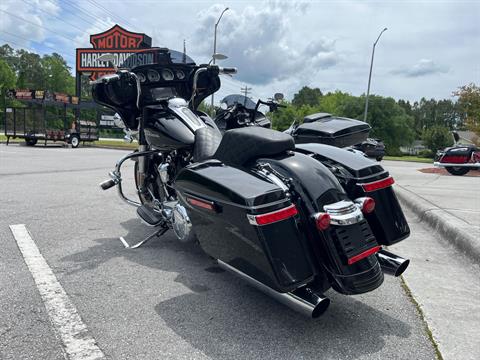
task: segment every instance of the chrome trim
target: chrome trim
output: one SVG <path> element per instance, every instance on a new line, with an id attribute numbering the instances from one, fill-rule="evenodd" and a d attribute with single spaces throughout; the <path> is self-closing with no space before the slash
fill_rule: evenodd
<path id="1" fill-rule="evenodd" d="M 296 293 L 290 292 L 284 293 L 280 293 L 237 269 L 220 260 L 217 260 L 219 266 L 224 269 L 240 277 L 254 287 L 275 299 L 279 302 L 304 315 L 309 317 L 316 318 L 325 312 L 330 304 L 330 300 L 322 295 L 318 294 L 307 288 L 300 288 L 294 291 L 300 290 Z"/>
<path id="2" fill-rule="evenodd" d="M 343 200 L 332 204 L 325 205 L 323 208 L 327 214 L 329 214 L 331 218 L 331 225 L 346 226 L 355 224 L 363 220 L 364 218 L 363 214 L 359 206 L 350 201 Z"/>
<path id="3" fill-rule="evenodd" d="M 379 263 L 384 273 L 390 275 L 397 277 L 401 275 L 407 268 L 409 264 L 410 260 L 406 259 L 387 251 L 382 249 L 376 255 Z"/>
<path id="4" fill-rule="evenodd" d="M 131 153 L 123 157 L 116 162 L 115 170 L 109 173 L 110 176 L 117 186 L 117 190 L 120 198 L 128 204 L 137 207 L 143 205 L 139 202 L 129 199 L 123 194 L 122 185 L 121 167 L 124 162 L 129 159 L 136 157 L 148 156 L 149 155 L 160 152 L 161 151 L 155 150 L 148 150 L 146 151 L 142 151 Z"/>
<path id="5" fill-rule="evenodd" d="M 437 167 L 463 167 L 476 168 L 480 168 L 480 164 L 479 162 L 475 163 L 468 163 L 458 164 L 448 163 L 434 162 L 434 166 Z"/>

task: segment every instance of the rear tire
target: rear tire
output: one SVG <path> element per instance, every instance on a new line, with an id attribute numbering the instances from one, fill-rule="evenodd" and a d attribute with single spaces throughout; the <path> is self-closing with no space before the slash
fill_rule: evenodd
<path id="1" fill-rule="evenodd" d="M 70 143 L 72 146 L 72 148 L 78 148 L 78 147 L 80 143 L 80 139 L 78 135 L 72 135 L 70 138 Z"/>
<path id="2" fill-rule="evenodd" d="M 446 170 L 451 174 L 456 176 L 460 176 L 464 175 L 468 173 L 470 169 L 466 167 L 446 167 Z"/>
<path id="3" fill-rule="evenodd" d="M 35 138 L 25 138 L 26 145 L 29 146 L 35 146 L 37 142 L 37 139 Z"/>

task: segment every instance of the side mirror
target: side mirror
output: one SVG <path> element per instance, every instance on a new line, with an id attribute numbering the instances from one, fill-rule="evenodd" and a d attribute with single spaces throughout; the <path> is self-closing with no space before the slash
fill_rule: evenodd
<path id="1" fill-rule="evenodd" d="M 108 62 L 110 66 L 111 66 L 115 69 L 116 73 L 118 71 L 118 67 L 115 65 L 114 60 L 115 62 L 115 57 L 114 55 L 110 53 L 108 53 L 101 55 L 97 60 L 104 62 Z"/>
<path id="2" fill-rule="evenodd" d="M 278 102 L 282 101 L 284 98 L 284 94 L 282 93 L 275 93 L 274 96 L 274 100 Z"/>
<path id="3" fill-rule="evenodd" d="M 219 60 L 224 60 L 228 58 L 229 57 L 225 55 L 220 53 L 216 53 L 212 55 L 212 59 Z"/>

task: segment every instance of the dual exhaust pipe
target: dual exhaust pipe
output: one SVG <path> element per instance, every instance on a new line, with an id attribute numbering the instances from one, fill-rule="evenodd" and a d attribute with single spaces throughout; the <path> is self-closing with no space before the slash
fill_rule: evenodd
<path id="1" fill-rule="evenodd" d="M 291 292 L 285 293 L 281 293 L 258 281 L 246 274 L 220 260 L 217 260 L 220 267 L 225 270 L 233 273 L 240 277 L 252 286 L 270 296 L 279 302 L 304 315 L 311 318 L 317 318 L 323 314 L 328 308 L 330 304 L 330 299 L 321 294 L 316 293 L 315 291 L 306 286 L 298 288 Z M 406 270 L 410 261 L 385 250 L 380 250 L 376 255 L 378 261 L 384 273 L 390 275 L 397 277 L 401 275 Z"/>

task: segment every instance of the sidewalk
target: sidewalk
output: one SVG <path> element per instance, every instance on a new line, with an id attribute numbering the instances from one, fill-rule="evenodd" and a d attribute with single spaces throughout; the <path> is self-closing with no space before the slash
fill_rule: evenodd
<path id="1" fill-rule="evenodd" d="M 480 263 L 480 178 L 471 176 L 454 176 L 425 173 L 420 172 L 419 169 L 430 168 L 434 166 L 429 164 L 395 161 L 383 161 L 382 165 L 389 171 L 396 181 L 395 191 L 399 199 L 413 211 L 421 220 L 426 222 L 433 228 L 438 231 L 443 238 L 450 242 L 475 261 Z"/>

